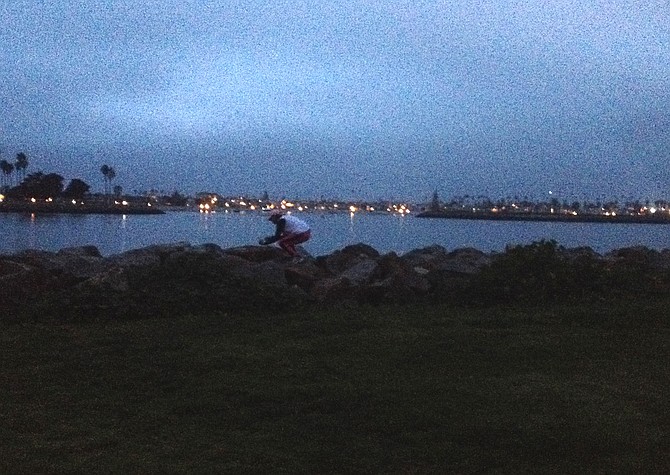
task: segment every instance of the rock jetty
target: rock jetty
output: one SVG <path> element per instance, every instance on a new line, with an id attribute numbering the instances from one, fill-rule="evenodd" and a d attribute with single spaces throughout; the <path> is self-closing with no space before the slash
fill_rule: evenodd
<path id="1" fill-rule="evenodd" d="M 104 258 L 95 246 L 66 248 L 56 252 L 28 250 L 9 255 L 0 255 L 0 318 L 136 318 L 148 316 L 168 316 L 176 313 L 210 311 L 223 312 L 244 311 L 273 313 L 316 305 L 338 306 L 426 301 L 445 299 L 459 300 L 463 303 L 492 293 L 501 296 L 536 289 L 560 293 L 562 289 L 575 288 L 581 276 L 588 286 L 600 279 L 601 288 L 608 289 L 613 285 L 612 270 L 623 266 L 632 271 L 636 280 L 640 274 L 665 291 L 670 289 L 670 250 L 656 251 L 641 247 L 621 249 L 601 256 L 589 248 L 565 249 L 552 243 L 539 244 L 524 256 L 519 264 L 504 266 L 512 253 L 487 253 L 471 248 L 449 250 L 437 245 L 398 255 L 394 252 L 383 254 L 363 243 L 349 246 L 329 254 L 296 262 L 274 246 L 247 246 L 224 249 L 214 244 L 193 245 L 181 242 L 136 249 Z M 559 272 L 555 268 L 540 269 L 548 263 L 556 268 L 556 262 L 577 263 L 573 273 Z M 540 271 L 526 275 L 528 265 L 538 267 Z M 500 263 L 498 271 L 513 274 L 498 276 L 492 270 Z M 537 263 L 527 265 L 522 261 L 529 256 Z M 522 283 L 515 287 L 509 283 L 516 280 Z M 540 262 L 542 253 L 551 257 Z"/>
<path id="2" fill-rule="evenodd" d="M 496 212 L 481 210 L 476 211 L 450 210 L 433 211 L 427 210 L 414 215 L 419 218 L 454 219 L 477 220 L 510 221 L 533 221 L 575 223 L 600 223 L 623 224 L 670 224 L 670 216 L 666 213 L 646 214 L 642 215 L 634 214 L 623 214 L 611 215 L 583 213 L 579 214 L 535 212 L 510 212 L 506 211 Z"/>

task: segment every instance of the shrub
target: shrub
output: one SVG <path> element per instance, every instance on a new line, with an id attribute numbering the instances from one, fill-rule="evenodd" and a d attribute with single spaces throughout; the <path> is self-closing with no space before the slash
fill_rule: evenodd
<path id="1" fill-rule="evenodd" d="M 603 266 L 599 261 L 587 255 L 569 259 L 564 248 L 552 240 L 543 240 L 529 245 L 508 246 L 503 254 L 499 255 L 472 280 L 469 289 L 470 296 L 481 303 L 532 302 L 555 301 L 559 299 L 572 299 L 603 290 Z"/>

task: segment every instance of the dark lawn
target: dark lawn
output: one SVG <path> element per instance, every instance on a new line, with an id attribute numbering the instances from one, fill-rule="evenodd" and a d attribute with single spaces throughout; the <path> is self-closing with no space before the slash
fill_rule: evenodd
<path id="1" fill-rule="evenodd" d="M 473 472 L 600 473 L 670 473 L 670 298 L 649 302 L 607 302 L 534 308 L 461 309 L 444 306 L 405 306 L 356 309 L 337 309 L 268 317 L 224 314 L 115 322 L 0 324 L 0 473 L 235 473 L 250 472 L 263 473 L 469 473 Z"/>

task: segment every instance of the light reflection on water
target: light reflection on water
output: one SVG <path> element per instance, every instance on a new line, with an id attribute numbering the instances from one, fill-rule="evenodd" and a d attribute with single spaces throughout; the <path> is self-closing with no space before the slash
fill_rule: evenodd
<path id="1" fill-rule="evenodd" d="M 303 246 L 313 255 L 325 255 L 348 245 L 363 242 L 383 253 L 393 251 L 399 254 L 438 243 L 449 250 L 465 247 L 473 247 L 486 252 L 504 250 L 506 245 L 527 244 L 544 239 L 553 239 L 565 247 L 588 246 L 601 253 L 628 246 L 641 245 L 660 250 L 670 248 L 670 226 L 664 225 L 490 221 L 422 219 L 411 216 L 359 213 L 307 213 L 300 215 L 313 226 L 313 238 Z M 259 237 L 271 234 L 275 230 L 262 213 L 227 213 L 205 214 L 190 212 L 169 212 L 163 215 L 32 215 L 8 213 L 0 214 L 0 253 L 10 253 L 25 249 L 41 249 L 53 251 L 72 246 L 95 245 L 104 256 L 154 244 L 188 242 L 192 244 L 215 243 L 225 248 L 256 243 Z"/>
<path id="2" fill-rule="evenodd" d="M 128 239 L 127 224 L 128 216 L 124 214 L 122 216 L 120 228 L 121 240 L 121 251 L 125 251 L 128 250 Z"/>

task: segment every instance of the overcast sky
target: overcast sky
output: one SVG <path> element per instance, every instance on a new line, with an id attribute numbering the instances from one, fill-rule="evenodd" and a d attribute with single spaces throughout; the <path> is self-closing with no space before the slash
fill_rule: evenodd
<path id="1" fill-rule="evenodd" d="M 125 191 L 156 189 L 185 192 L 212 191 L 229 194 L 270 192 L 270 196 L 428 199 L 436 189 L 442 196 L 469 195 L 547 197 L 549 190 L 560 198 L 637 197 L 657 198 L 670 196 L 670 1 L 538 0 L 523 1 L 351 0 L 0 0 L 0 157 L 12 161 L 20 150 L 29 156 L 29 172 L 40 170 L 83 179 L 102 192 L 101 164 L 113 166 Z"/>

